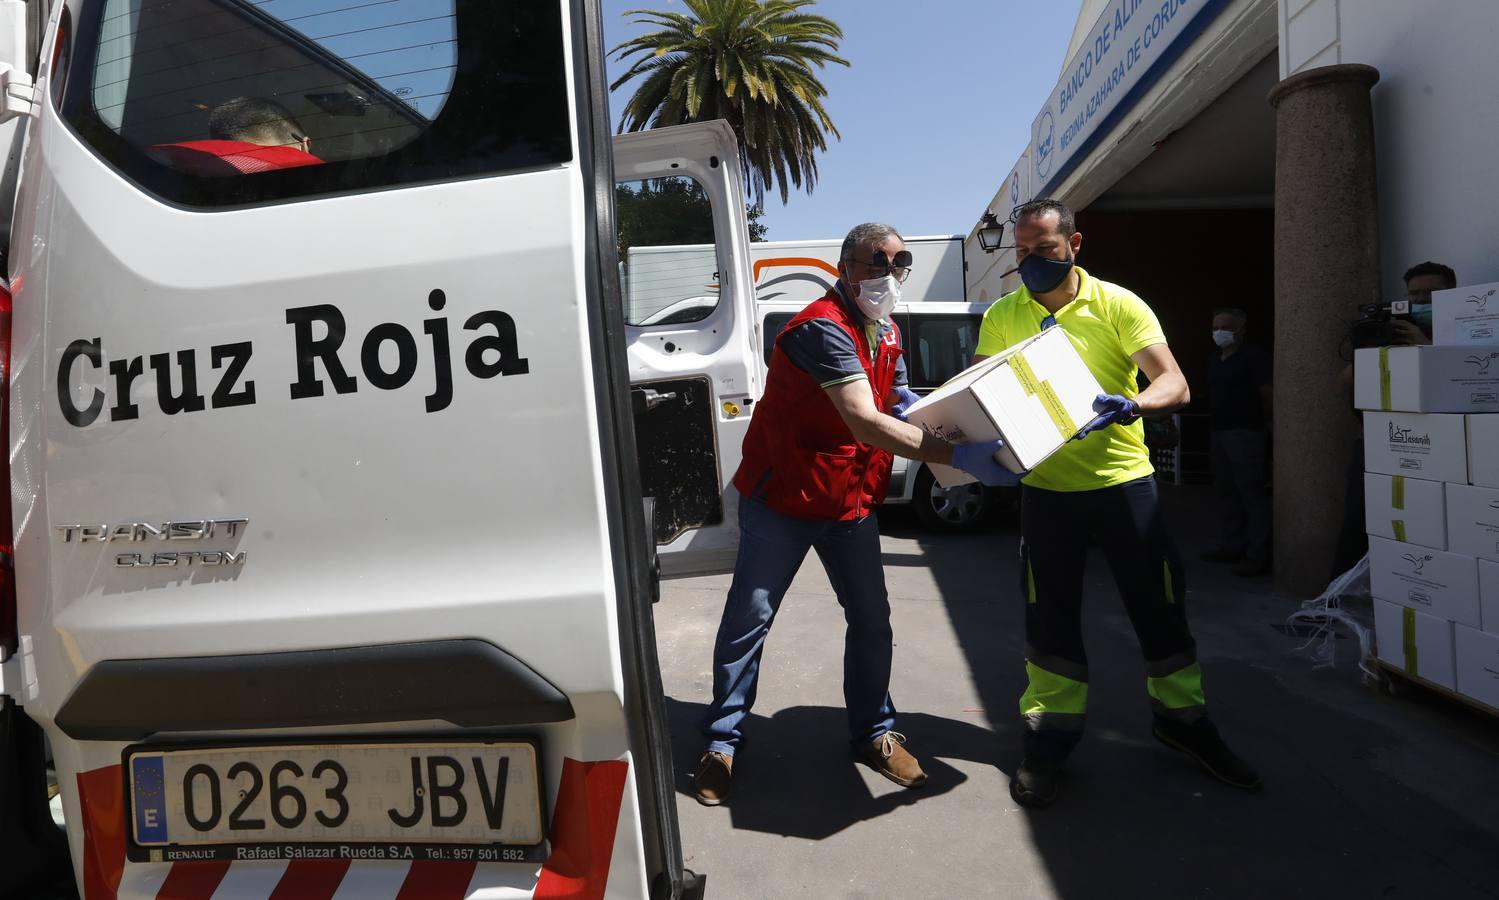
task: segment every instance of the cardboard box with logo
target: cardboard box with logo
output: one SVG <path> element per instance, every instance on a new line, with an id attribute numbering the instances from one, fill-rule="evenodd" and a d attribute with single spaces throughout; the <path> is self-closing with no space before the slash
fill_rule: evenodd
<path id="1" fill-rule="evenodd" d="M 1468 415 L 1466 419 L 1469 465 L 1469 484 L 1499 489 L 1499 415 Z"/>
<path id="2" fill-rule="evenodd" d="M 1485 633 L 1459 625 L 1454 628 L 1456 688 L 1459 692 L 1492 708 L 1499 709 L 1499 635 Z"/>
<path id="3" fill-rule="evenodd" d="M 1432 292 L 1433 341 L 1436 346 L 1499 346 L 1499 282 Z"/>
<path id="4" fill-rule="evenodd" d="M 1366 528 L 1368 534 L 1439 550 L 1447 550 L 1446 486 L 1440 482 L 1371 473 L 1364 473 Z"/>
<path id="5" fill-rule="evenodd" d="M 1364 413 L 1365 471 L 1389 475 L 1400 475 L 1432 481 L 1466 483 L 1468 479 L 1467 438 L 1464 415 L 1425 414 L 1368 411 Z"/>
<path id="6" fill-rule="evenodd" d="M 964 371 L 911 407 L 907 413 L 907 421 L 956 444 L 1000 438 L 1005 444 L 996 459 L 1012 472 L 1029 471 L 1060 448 L 1096 415 L 1091 405 L 1102 389 L 1061 327 L 1052 327 Z M 934 477 L 945 488 L 974 481 L 972 477 L 952 467 L 931 465 Z"/>
<path id="7" fill-rule="evenodd" d="M 1369 554 L 1371 593 L 1377 599 L 1415 609 L 1446 620 L 1479 627 L 1481 620 L 1477 562 L 1475 558 L 1371 536 Z"/>
<path id="8" fill-rule="evenodd" d="M 1450 689 L 1456 688 L 1453 624 L 1445 620 L 1376 598 L 1373 602 L 1374 607 L 1377 654 L 1380 659 L 1410 674 Z"/>
<path id="9" fill-rule="evenodd" d="M 1499 345 L 1486 347 L 1391 347 L 1360 349 L 1355 352 L 1355 405 L 1358 409 L 1434 413 L 1476 413 L 1499 412 Z"/>
<path id="10" fill-rule="evenodd" d="M 1446 489 L 1448 551 L 1499 562 L 1499 489 L 1456 484 L 1447 484 Z"/>
<path id="11" fill-rule="evenodd" d="M 1480 618 L 1481 631 L 1499 635 L 1499 564 L 1488 560 L 1478 560 L 1479 578 L 1480 604 L 1481 609 Z"/>

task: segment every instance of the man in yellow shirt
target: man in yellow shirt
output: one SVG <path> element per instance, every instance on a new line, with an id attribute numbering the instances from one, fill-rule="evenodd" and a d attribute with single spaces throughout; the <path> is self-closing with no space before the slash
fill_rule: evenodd
<path id="1" fill-rule="evenodd" d="M 1206 772 L 1235 787 L 1259 789 L 1260 776 L 1225 745 L 1207 714 L 1195 648 L 1184 611 L 1185 583 L 1180 558 L 1164 525 L 1140 416 L 1167 414 L 1187 404 L 1190 391 L 1152 310 L 1133 292 L 1092 277 L 1074 263 L 1083 241 L 1069 208 L 1050 199 L 1028 202 L 1015 211 L 1015 241 L 1023 287 L 997 300 L 983 318 L 975 363 L 1052 326 L 1063 329 L 1105 391 L 1093 404 L 1097 415 L 1078 436 L 1024 477 L 1022 491 L 1022 590 L 1026 598 L 1026 667 L 1029 685 L 1019 704 L 1024 721 L 1024 759 L 1011 782 L 1012 797 L 1023 806 L 1047 806 L 1055 799 L 1060 768 L 1082 735 L 1086 708 L 1088 672 L 1081 627 L 1082 582 L 1088 548 L 1096 544 L 1108 561 L 1145 655 L 1156 739 L 1193 757 Z M 1143 391 L 1136 387 L 1141 370 L 1151 382 Z"/>

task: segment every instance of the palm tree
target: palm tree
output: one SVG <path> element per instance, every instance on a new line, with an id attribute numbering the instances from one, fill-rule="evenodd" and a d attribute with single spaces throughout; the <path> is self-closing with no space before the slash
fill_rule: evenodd
<path id="1" fill-rule="evenodd" d="M 737 134 L 747 182 L 757 204 L 761 204 L 768 186 L 777 186 L 784 203 L 792 186 L 812 191 L 817 179 L 817 153 L 827 148 L 826 134 L 840 137 L 822 102 L 827 93 L 813 69 L 832 63 L 850 65 L 836 54 L 843 31 L 829 19 L 801 11 L 816 0 L 683 0 L 687 13 L 633 10 L 624 14 L 638 16 L 634 23 L 660 28 L 615 46 L 610 53 L 620 60 L 636 57 L 628 71 L 611 85 L 612 91 L 638 77 L 645 78 L 624 108 L 619 127 L 622 132 L 721 118 L 727 120 Z"/>

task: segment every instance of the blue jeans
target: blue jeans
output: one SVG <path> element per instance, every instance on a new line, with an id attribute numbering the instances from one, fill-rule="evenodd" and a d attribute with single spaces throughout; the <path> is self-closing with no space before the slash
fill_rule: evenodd
<path id="1" fill-rule="evenodd" d="M 733 755 L 742 737 L 740 726 L 754 703 L 763 646 L 782 599 L 810 548 L 816 550 L 845 614 L 844 689 L 851 744 L 859 749 L 893 728 L 895 711 L 888 692 L 892 660 L 892 634 L 877 523 L 872 515 L 856 521 L 805 520 L 776 513 L 757 500 L 743 496 L 739 505 L 740 542 L 732 584 L 729 591 L 714 647 L 713 698 L 700 724 L 711 751 Z"/>

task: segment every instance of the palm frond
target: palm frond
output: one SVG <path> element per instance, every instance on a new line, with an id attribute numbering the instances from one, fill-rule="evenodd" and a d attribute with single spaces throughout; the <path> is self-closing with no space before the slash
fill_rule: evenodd
<path id="1" fill-rule="evenodd" d="M 766 190 L 778 190 L 784 202 L 793 188 L 811 191 L 817 182 L 817 155 L 826 150 L 828 137 L 841 138 L 822 101 L 828 94 L 817 73 L 829 65 L 850 66 L 837 52 L 844 33 L 834 21 L 809 11 L 816 0 L 683 0 L 684 12 L 636 9 L 624 13 L 636 23 L 655 29 L 614 46 L 609 56 L 630 65 L 611 85 L 611 91 L 635 82 L 636 88 L 621 113 L 619 130 L 630 131 L 716 118 L 726 119 L 738 137 L 748 193 L 760 204 Z"/>

